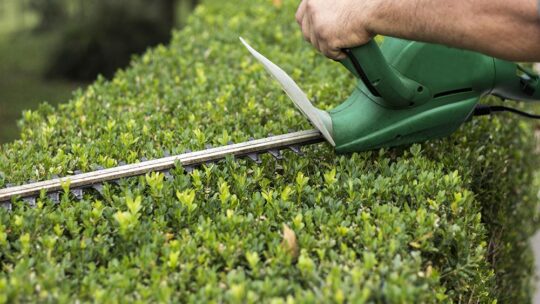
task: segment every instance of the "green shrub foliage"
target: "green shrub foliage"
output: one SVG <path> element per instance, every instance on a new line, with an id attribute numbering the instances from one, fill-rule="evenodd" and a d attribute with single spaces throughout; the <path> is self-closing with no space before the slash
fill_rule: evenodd
<path id="1" fill-rule="evenodd" d="M 522 303 L 530 297 L 531 258 L 526 240 L 536 227 L 535 194 L 531 192 L 534 146 L 531 126 L 510 116 L 474 119 L 449 138 L 404 148 L 338 156 L 325 144 L 307 148 L 304 158 L 288 152 L 283 162 L 264 155 L 262 165 L 228 159 L 216 165 L 203 166 L 189 175 L 180 166 L 173 171 L 173 180 L 159 173 L 123 180 L 117 185 L 105 185 L 104 194 L 87 193 L 81 202 L 63 193 L 59 205 L 42 196 L 34 209 L 16 201 L 12 212 L 0 211 L 0 299 L 4 302 L 22 301 L 71 302 L 76 300 L 105 302 L 148 301 L 279 303 L 344 302 L 409 303 L 413 302 Z M 100 80 L 57 109 L 44 104 L 39 110 L 25 112 L 21 124 L 22 139 L 2 147 L 0 157 L 1 184 L 44 179 L 79 169 L 83 171 L 163 156 L 165 149 L 177 154 L 187 149 L 203 149 L 206 143 L 218 145 L 311 127 L 282 92 L 237 40 L 240 34 L 292 74 L 320 107 L 329 108 L 343 101 L 355 83 L 341 66 L 319 55 L 303 41 L 294 19 L 296 1 L 209 1 L 199 7 L 186 28 L 175 34 L 170 47 L 159 46 L 134 61 L 129 69 L 119 72 L 112 81 Z"/>

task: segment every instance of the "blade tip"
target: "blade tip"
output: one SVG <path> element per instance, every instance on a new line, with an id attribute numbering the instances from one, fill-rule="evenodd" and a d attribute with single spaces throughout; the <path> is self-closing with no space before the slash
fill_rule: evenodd
<path id="1" fill-rule="evenodd" d="M 247 42 L 243 37 L 239 36 L 239 39 L 243 45 L 249 49 L 250 47 L 248 43 Z"/>

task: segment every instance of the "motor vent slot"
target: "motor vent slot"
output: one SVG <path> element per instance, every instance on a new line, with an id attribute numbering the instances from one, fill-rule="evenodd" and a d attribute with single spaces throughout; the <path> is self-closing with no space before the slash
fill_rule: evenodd
<path id="1" fill-rule="evenodd" d="M 459 89 L 447 91 L 441 92 L 434 95 L 434 98 L 438 98 L 447 96 L 457 94 L 471 92 L 474 90 L 471 88 L 461 88 L 463 89 Z"/>

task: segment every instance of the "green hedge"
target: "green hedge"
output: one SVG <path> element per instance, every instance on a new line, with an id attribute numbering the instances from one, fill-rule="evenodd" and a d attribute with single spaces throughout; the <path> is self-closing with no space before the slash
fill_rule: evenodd
<path id="1" fill-rule="evenodd" d="M 266 155 L 259 166 L 245 160 L 229 160 L 185 174 L 182 168 L 174 169 L 172 181 L 159 174 L 124 180 L 118 186 L 106 185 L 103 196 L 89 192 L 81 202 L 64 194 L 59 205 L 41 197 L 33 210 L 18 201 L 12 212 L 0 211 L 0 302 L 28 301 L 71 302 L 76 300 L 106 302 L 140 301 L 223 302 L 355 302 L 403 303 L 408 302 L 523 303 L 529 299 L 532 259 L 526 240 L 536 227 L 536 198 L 531 187 L 535 163 L 532 126 L 509 116 L 475 119 L 450 138 L 404 148 L 340 156 L 323 144 L 307 149 L 305 158 L 289 153 L 279 162 Z M 170 47 L 156 47 L 110 81 L 99 80 L 87 89 L 76 93 L 71 102 L 56 109 L 44 104 L 39 110 L 23 113 L 21 139 L 0 148 L 1 184 L 66 174 L 78 169 L 89 171 L 99 165 L 110 167 L 122 161 L 130 162 L 162 156 L 165 149 L 177 154 L 187 149 L 203 149 L 207 142 L 217 145 L 309 127 L 285 95 L 237 41 L 240 34 L 294 76 L 321 107 L 332 107 L 347 97 L 355 83 L 341 66 L 318 55 L 303 40 L 293 18 L 297 1 L 208 1 L 195 12 L 186 29 L 176 33 Z"/>

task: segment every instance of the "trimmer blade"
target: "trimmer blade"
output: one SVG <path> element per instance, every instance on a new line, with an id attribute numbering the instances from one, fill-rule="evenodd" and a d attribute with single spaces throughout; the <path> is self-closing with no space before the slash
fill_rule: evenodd
<path id="1" fill-rule="evenodd" d="M 300 110 L 303 115 L 307 117 L 312 124 L 318 129 L 329 143 L 335 147 L 335 143 L 332 137 L 331 130 L 328 129 L 323 120 L 330 122 L 331 119 L 328 113 L 314 107 L 306 95 L 289 75 L 279 67 L 254 49 L 242 38 L 240 38 L 241 41 L 255 58 L 262 63 L 265 68 L 281 85 L 283 89 L 294 103 L 296 107 Z"/>

